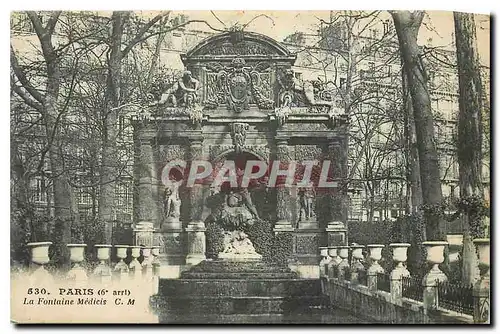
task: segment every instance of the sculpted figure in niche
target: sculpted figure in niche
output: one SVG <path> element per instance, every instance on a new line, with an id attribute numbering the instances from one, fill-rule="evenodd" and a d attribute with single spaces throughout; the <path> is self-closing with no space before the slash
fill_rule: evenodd
<path id="1" fill-rule="evenodd" d="M 314 203 L 315 193 L 313 187 L 306 188 L 299 188 L 298 194 L 299 206 L 299 221 L 309 221 L 314 219 Z"/>
<path id="2" fill-rule="evenodd" d="M 179 220 L 180 215 L 180 211 L 181 201 L 179 195 L 179 183 L 174 183 L 166 189 L 164 195 L 164 208 L 165 216 L 167 217 L 167 221 L 172 220 Z"/>
<path id="3" fill-rule="evenodd" d="M 183 75 L 172 87 L 162 94 L 160 101 L 157 103 L 160 105 L 166 104 L 174 107 L 181 106 L 188 107 L 193 107 L 198 101 L 197 91 L 198 91 L 200 84 L 198 80 L 191 75 L 193 74 L 189 71 L 185 71 Z"/>

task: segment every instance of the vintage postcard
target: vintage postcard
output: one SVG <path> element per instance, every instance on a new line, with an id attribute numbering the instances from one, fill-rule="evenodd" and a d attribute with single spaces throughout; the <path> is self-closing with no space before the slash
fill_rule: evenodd
<path id="1" fill-rule="evenodd" d="M 17 324 L 50 323 L 239 324 L 490 324 L 490 16 L 457 12 L 413 11 L 345 11 L 20 11 L 11 13 L 10 73 L 11 203 L 11 321 Z"/>

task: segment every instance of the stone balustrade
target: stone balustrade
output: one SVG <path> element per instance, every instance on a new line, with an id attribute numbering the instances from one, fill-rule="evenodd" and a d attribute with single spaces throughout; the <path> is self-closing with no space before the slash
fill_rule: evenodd
<path id="1" fill-rule="evenodd" d="M 91 280 L 103 283 L 108 283 L 113 280 L 117 281 L 124 280 L 142 280 L 156 282 L 160 271 L 160 263 L 158 259 L 159 251 L 159 246 L 148 247 L 142 246 L 95 244 L 94 246 L 98 263 L 94 270 L 88 270 L 89 266 L 85 264 L 85 254 L 86 244 L 67 244 L 70 254 L 71 268 L 62 277 L 67 280 L 81 283 Z M 53 242 L 35 242 L 27 244 L 31 252 L 30 279 L 34 282 L 44 282 L 53 281 L 54 275 L 47 270 L 45 266 L 50 263 L 49 248 Z M 117 263 L 111 264 L 111 254 L 113 249 L 116 251 Z M 138 260 L 142 254 L 143 258 L 142 263 Z M 127 260 L 129 256 L 128 252 L 129 248 L 131 260 Z"/>
<path id="2" fill-rule="evenodd" d="M 321 265 L 326 262 L 325 253 L 329 255 L 327 270 L 323 270 L 321 278 L 324 282 L 325 293 L 329 295 L 333 304 L 348 310 L 357 310 L 366 314 L 372 313 L 374 319 L 386 320 L 393 317 L 395 323 L 428 323 L 439 322 L 462 323 L 489 323 L 490 288 L 489 239 L 476 239 L 474 242 L 479 258 L 481 277 L 475 284 L 473 290 L 474 310 L 456 312 L 439 304 L 439 294 L 443 292 L 438 287 L 449 280 L 439 267 L 444 261 L 444 251 L 447 243 L 443 241 L 427 241 L 423 243 L 427 250 L 427 261 L 430 265 L 430 269 L 421 281 L 412 277 L 405 264 L 407 260 L 407 251 L 411 245 L 407 243 L 393 243 L 388 245 L 392 254 L 393 268 L 386 271 L 379 263 L 382 259 L 382 250 L 386 245 L 379 244 L 361 245 L 327 247 L 320 247 L 320 251 L 323 258 Z M 377 275 L 387 277 L 390 283 L 390 292 L 379 290 L 377 286 Z M 369 265 L 365 264 L 362 251 L 365 247 L 368 251 Z M 393 306 L 380 307 L 381 302 L 388 303 Z M 391 314 L 374 315 L 378 312 L 390 312 Z M 349 249 L 351 253 L 351 267 L 348 261 Z M 366 274 L 366 280 L 362 279 L 362 274 Z M 345 271 L 350 272 L 349 276 L 344 275 Z M 358 302 L 364 305 L 351 305 Z"/>

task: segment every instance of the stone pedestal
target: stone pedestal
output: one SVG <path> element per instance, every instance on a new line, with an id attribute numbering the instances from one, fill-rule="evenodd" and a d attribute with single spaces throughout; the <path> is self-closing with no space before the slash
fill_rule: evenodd
<path id="1" fill-rule="evenodd" d="M 298 229 L 300 230 L 317 229 L 319 228 L 319 222 L 310 220 L 312 221 L 299 221 L 298 224 Z"/>
<path id="2" fill-rule="evenodd" d="M 326 247 L 319 247 L 321 258 L 320 262 L 319 263 L 320 277 L 325 276 L 327 276 L 328 264 L 330 261 L 328 254 L 328 248 Z"/>
<path id="3" fill-rule="evenodd" d="M 379 244 L 371 244 L 366 246 L 370 251 L 369 256 L 372 262 L 370 266 L 367 271 L 367 286 L 370 291 L 377 291 L 377 273 L 384 273 L 384 270 L 378 262 L 382 259 L 381 252 L 385 245 Z"/>
<path id="4" fill-rule="evenodd" d="M 87 282 L 88 278 L 86 271 L 81 265 L 85 258 L 84 255 L 86 244 L 67 244 L 67 246 L 70 250 L 70 259 L 73 264 L 71 269 L 67 275 L 68 279 L 77 282 Z"/>
<path id="5" fill-rule="evenodd" d="M 327 232 L 328 242 L 328 246 L 342 246 L 346 245 L 346 236 L 347 230 L 344 223 L 340 221 L 336 221 L 332 222 L 329 222 L 325 231 Z"/>
<path id="6" fill-rule="evenodd" d="M 134 228 L 134 239 L 135 245 L 140 246 L 145 246 L 152 247 L 153 245 L 153 233 L 154 231 L 153 222 L 141 221 L 137 223 L 136 224 Z"/>
<path id="7" fill-rule="evenodd" d="M 178 229 L 169 229 L 165 231 L 155 231 L 154 235 L 155 243 L 159 248 L 158 262 L 161 264 L 162 271 L 166 270 L 179 272 L 180 268 L 185 262 L 185 251 L 183 248 L 184 234 L 181 227 Z M 160 277 L 172 277 L 172 275 L 165 275 L 161 274 Z"/>
<path id="8" fill-rule="evenodd" d="M 393 260 L 396 264 L 395 268 L 391 271 L 390 278 L 390 291 L 393 302 L 397 303 L 401 303 L 402 293 L 402 277 L 410 277 L 410 274 L 406 267 L 402 264 L 407 261 L 407 250 L 411 245 L 408 243 L 392 243 L 388 246 L 391 247 L 393 251 Z"/>
<path id="9" fill-rule="evenodd" d="M 98 265 L 95 269 L 93 273 L 98 282 L 107 283 L 111 282 L 112 273 L 109 264 L 111 245 L 99 244 L 94 246 L 97 250 L 97 257 L 99 261 Z"/>
<path id="10" fill-rule="evenodd" d="M 130 273 L 133 278 L 137 278 L 141 276 L 142 271 L 142 267 L 141 263 L 137 260 L 140 256 L 141 248 L 140 246 L 130 246 L 131 250 L 131 254 L 132 260 L 129 264 L 129 269 Z"/>
<path id="11" fill-rule="evenodd" d="M 340 246 L 338 249 L 338 253 L 341 259 L 341 261 L 338 266 L 337 268 L 338 272 L 338 278 L 341 280 L 348 280 L 351 278 L 346 276 L 346 272 L 350 267 L 348 259 L 349 250 L 350 246 Z"/>
<path id="12" fill-rule="evenodd" d="M 188 253 L 186 257 L 186 264 L 191 265 L 195 265 L 206 259 L 205 253 L 206 251 L 206 245 L 205 230 L 206 232 L 205 224 L 200 221 L 198 222 L 193 222 L 189 223 L 185 230 L 187 234 L 187 243 Z"/>
<path id="13" fill-rule="evenodd" d="M 124 261 L 127 256 L 127 253 L 128 245 L 116 245 L 117 255 L 119 261 L 115 266 L 113 270 L 116 273 L 117 279 L 121 280 L 127 278 L 129 273 L 129 268 L 125 262 Z"/>
<path id="14" fill-rule="evenodd" d="M 33 266 L 33 270 L 29 279 L 34 283 L 40 284 L 52 282 L 53 279 L 51 275 L 43 266 L 50 262 L 49 253 L 49 248 L 52 244 L 52 242 L 34 242 L 26 244 L 31 250 L 31 262 Z"/>
<path id="15" fill-rule="evenodd" d="M 473 241 L 476 247 L 479 258 L 479 263 L 481 274 L 480 278 L 474 285 L 473 293 L 474 303 L 474 323 L 482 324 L 486 324 L 490 323 L 490 239 L 474 239 Z"/>
<path id="16" fill-rule="evenodd" d="M 426 310 L 434 308 L 438 306 L 437 281 L 442 282 L 448 281 L 446 275 L 440 270 L 439 265 L 444 262 L 444 248 L 448 243 L 444 241 L 427 241 L 422 243 L 427 249 L 427 262 L 431 264 L 432 266 L 431 270 L 424 276 L 422 283 L 424 288 L 423 297 L 424 306 Z"/>
<path id="17" fill-rule="evenodd" d="M 364 275 L 365 268 L 363 262 L 363 257 L 362 250 L 366 247 L 362 245 L 354 245 L 356 246 L 351 246 L 352 250 L 352 256 L 351 275 L 350 279 L 353 284 L 359 284 L 360 282 L 360 271 L 362 275 L 363 273 Z"/>

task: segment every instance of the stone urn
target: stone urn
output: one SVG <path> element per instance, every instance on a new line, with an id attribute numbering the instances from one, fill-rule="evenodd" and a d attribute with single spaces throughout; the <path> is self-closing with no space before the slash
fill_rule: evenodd
<path id="1" fill-rule="evenodd" d="M 107 281 L 111 279 L 111 269 L 108 264 L 110 257 L 110 252 L 113 245 L 103 244 L 97 244 L 93 246 L 97 249 L 97 257 L 99 261 L 98 265 L 94 271 L 94 275 L 98 277 L 101 281 Z"/>
<path id="2" fill-rule="evenodd" d="M 363 249 L 366 247 L 363 245 L 353 245 L 351 246 L 352 252 L 352 260 L 353 266 L 359 264 L 362 266 L 362 263 L 364 259 L 363 253 Z"/>
<path id="3" fill-rule="evenodd" d="M 369 257 L 371 261 L 371 264 L 368 270 L 368 274 L 370 275 L 371 274 L 375 275 L 378 273 L 383 273 L 384 271 L 383 269 L 378 262 L 382 259 L 382 249 L 386 246 L 382 244 L 370 244 L 366 246 L 369 250 Z"/>
<path id="4" fill-rule="evenodd" d="M 410 273 L 404 265 L 407 260 L 407 250 L 411 245 L 408 243 L 392 243 L 388 246 L 392 248 L 393 261 L 397 264 L 391 273 L 391 279 L 399 279 L 402 277 L 410 277 Z"/>
<path id="5" fill-rule="evenodd" d="M 319 246 L 321 259 L 319 263 L 320 271 L 320 277 L 323 276 L 327 275 L 327 266 L 330 261 L 329 262 L 328 249 L 329 248 L 321 246 L 323 247 L 320 247 Z"/>
<path id="6" fill-rule="evenodd" d="M 49 253 L 49 248 L 52 244 L 52 242 L 33 242 L 27 244 L 31 251 L 31 261 L 35 266 L 35 268 L 31 275 L 32 279 L 41 282 L 45 281 L 52 280 L 52 277 L 48 271 L 43 267 L 50 262 Z"/>
<path id="7" fill-rule="evenodd" d="M 30 247 L 31 251 L 31 259 L 32 263 L 36 264 L 43 267 L 43 265 L 47 264 L 50 262 L 49 253 L 49 248 L 52 244 L 52 242 L 31 242 L 33 243 L 28 243 L 27 246 Z"/>
<path id="8" fill-rule="evenodd" d="M 363 245 L 353 245 L 351 246 L 352 252 L 352 258 L 351 277 L 351 281 L 357 284 L 359 283 L 359 273 L 360 271 L 364 272 L 365 268 L 363 262 L 364 259 L 363 254 L 363 249 L 366 247 Z"/>
<path id="9" fill-rule="evenodd" d="M 115 265 L 114 270 L 115 271 L 121 274 L 127 273 L 129 272 L 129 268 L 128 267 L 124 261 L 126 259 L 127 255 L 127 250 L 129 246 L 127 245 L 115 245 L 115 246 L 117 253 L 116 253 L 119 260 L 117 264 Z"/>
<path id="10" fill-rule="evenodd" d="M 341 259 L 338 254 L 338 246 L 329 246 L 328 249 L 328 254 L 330 258 L 330 265 L 337 266 L 341 261 Z"/>
<path id="11" fill-rule="evenodd" d="M 348 259 L 349 253 L 349 246 L 340 246 L 338 249 L 338 253 L 341 259 L 341 261 L 338 266 L 337 268 L 338 272 L 338 278 L 341 279 L 346 279 L 350 278 L 345 276 L 345 271 L 349 269 L 349 263 Z"/>
<path id="12" fill-rule="evenodd" d="M 424 286 L 435 286 L 435 281 L 446 281 L 447 279 L 446 275 L 440 270 L 439 265 L 444 262 L 444 252 L 445 248 L 449 243 L 445 241 L 426 241 L 422 243 L 426 248 L 427 254 L 426 259 L 428 263 L 432 265 L 432 267 L 428 273 L 424 277 Z"/>
<path id="13" fill-rule="evenodd" d="M 141 246 L 130 246 L 132 260 L 129 265 L 130 274 L 136 277 L 141 275 L 142 273 L 142 267 L 141 263 L 136 258 L 140 257 Z"/>
<path id="14" fill-rule="evenodd" d="M 86 244 L 66 244 L 70 252 L 70 259 L 73 264 L 71 269 L 67 275 L 68 279 L 79 281 L 86 281 L 88 278 L 86 271 L 81 265 L 85 258 L 84 253 Z"/>
<path id="15" fill-rule="evenodd" d="M 382 244 L 370 244 L 366 246 L 369 250 L 369 256 L 371 263 L 367 271 L 367 285 L 370 291 L 377 291 L 377 273 L 384 273 L 384 269 L 382 267 L 378 262 L 382 259 L 382 249 L 386 246 Z"/>

